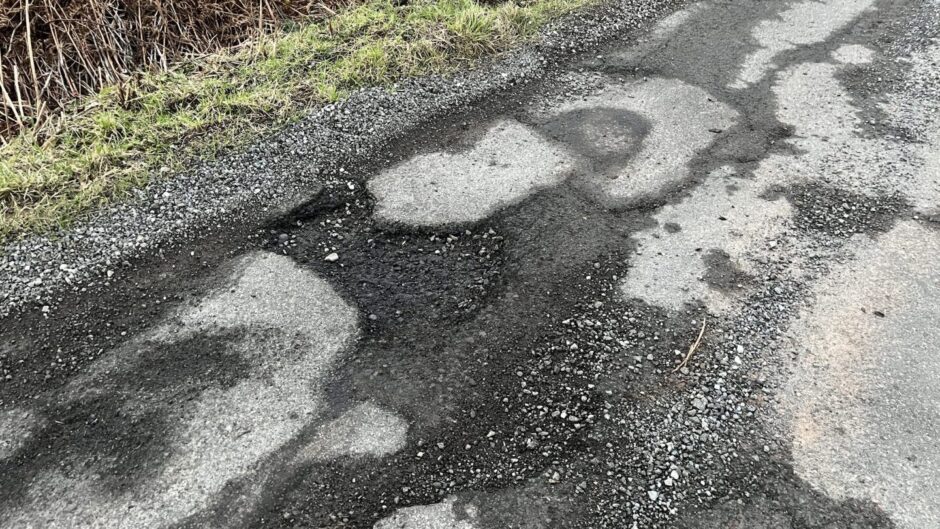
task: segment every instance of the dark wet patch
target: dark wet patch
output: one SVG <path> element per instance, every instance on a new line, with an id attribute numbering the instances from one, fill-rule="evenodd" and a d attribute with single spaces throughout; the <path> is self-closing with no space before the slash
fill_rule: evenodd
<path id="1" fill-rule="evenodd" d="M 640 74 L 645 75 L 653 74 L 673 78 L 679 78 L 696 85 L 706 87 L 715 94 L 728 91 L 725 87 L 736 79 L 740 67 L 747 55 L 755 49 L 757 44 L 750 37 L 752 28 L 761 20 L 774 17 L 779 11 L 786 8 L 786 4 L 770 2 L 736 2 L 732 3 L 704 5 L 680 26 L 671 31 L 667 43 L 660 44 L 641 57 L 621 56 L 619 46 L 605 51 L 603 64 L 597 65 L 607 72 L 620 75 Z"/>
<path id="2" fill-rule="evenodd" d="M 693 511 L 675 526 L 679 529 L 742 529 L 756 527 L 763 529 L 823 529 L 842 528 L 865 529 L 890 529 L 896 526 L 881 508 L 870 501 L 851 498 L 841 501 L 830 498 L 795 475 L 791 464 L 775 459 L 761 469 L 762 478 L 748 493 L 744 498 L 717 500 L 714 505 Z"/>
<path id="3" fill-rule="evenodd" d="M 564 112 L 536 128 L 548 138 L 563 145 L 569 150 L 578 155 L 582 166 L 581 171 L 588 174 L 617 178 L 620 172 L 639 151 L 652 126 L 650 122 L 638 113 L 620 109 L 601 107 L 573 110 Z"/>
<path id="4" fill-rule="evenodd" d="M 634 308 L 607 297 L 607 280 L 593 285 L 542 285 L 552 289 L 553 297 L 540 302 L 536 310 L 548 312 L 540 319 L 505 321 L 482 318 L 476 328 L 492 326 L 494 331 L 477 338 L 474 357 L 452 364 L 448 369 L 461 371 L 475 382 L 449 389 L 457 400 L 438 424 L 413 426 L 408 446 L 400 453 L 384 458 L 382 465 L 350 464 L 314 464 L 295 472 L 266 506 L 254 515 L 284 526 L 330 526 L 368 527 L 398 507 L 436 503 L 456 493 L 477 499 L 484 519 L 492 527 L 520 526 L 533 512 L 551 527 L 577 527 L 598 515 L 590 500 L 608 466 L 596 456 L 604 452 L 604 440 L 627 441 L 601 433 L 606 401 L 623 399 L 632 402 L 633 386 L 598 384 L 597 373 L 623 372 L 622 382 L 647 380 L 658 362 L 636 369 L 632 357 L 622 353 L 633 348 L 650 351 L 677 345 L 685 336 L 676 336 L 662 320 L 650 316 L 643 307 Z M 608 277 L 623 265 L 617 255 L 592 263 L 580 263 L 573 274 Z M 555 503 L 528 501 L 526 490 L 533 482 L 564 499 Z M 605 387 L 617 388 L 613 397 L 605 393 Z M 549 483 L 554 473 L 559 471 L 559 483 Z M 623 436 L 634 435 L 615 427 Z M 505 317 L 519 313 L 500 311 Z M 425 405 L 437 404 L 429 397 Z M 671 359 L 660 359 L 667 366 Z"/>
<path id="5" fill-rule="evenodd" d="M 554 462 L 580 457 L 598 441 L 586 435 L 601 415 L 599 388 L 588 389 L 596 360 L 613 355 L 610 343 L 601 351 L 574 351 L 565 343 L 582 331 L 581 324 L 562 323 L 578 306 L 596 310 L 617 305 L 610 278 L 624 268 L 631 248 L 630 234 L 651 223 L 643 213 L 622 214 L 608 211 L 564 185 L 540 193 L 483 221 L 460 230 L 410 229 L 373 222 L 371 198 L 355 190 L 329 191 L 271 229 L 270 250 L 283 252 L 328 278 L 344 298 L 366 309 L 359 342 L 333 374 L 326 394 L 335 409 L 356 401 L 371 400 L 408 418 L 410 443 L 401 453 L 384 458 L 382 465 L 315 463 L 272 481 L 262 508 L 252 515 L 286 525 L 346 525 L 368 527 L 396 507 L 434 503 L 454 493 L 521 486 Z M 658 339 L 669 331 L 636 333 L 625 330 L 624 345 Z M 547 420 L 540 408 L 546 404 L 569 413 L 580 420 Z M 341 256 L 336 263 L 324 263 L 323 256 L 334 250 Z M 579 513 L 566 510 L 563 517 L 570 520 Z"/>
<path id="6" fill-rule="evenodd" d="M 733 262 L 728 254 L 724 250 L 718 249 L 711 249 L 701 256 L 706 266 L 706 271 L 702 279 L 711 287 L 718 290 L 727 292 L 741 289 L 753 279 L 744 272 Z"/>
<path id="7" fill-rule="evenodd" d="M 234 219 L 230 224 L 208 234 L 198 247 L 190 246 L 165 248 L 146 260 L 114 264 L 123 276 L 120 281 L 101 279 L 76 289 L 63 298 L 55 314 L 48 318 L 37 309 L 4 322 L 0 331 L 0 378 L 0 406 L 27 403 L 51 394 L 88 367 L 104 354 L 125 343 L 171 315 L 188 300 L 197 299 L 218 287 L 218 271 L 245 246 L 254 245 L 255 235 L 245 236 L 239 219 Z"/>
<path id="8" fill-rule="evenodd" d="M 477 312 L 483 299 L 499 284 L 504 236 L 490 228 L 412 229 L 385 225 L 372 219 L 374 200 L 362 189 L 332 188 L 325 190 L 312 200 L 268 229 L 271 236 L 267 249 L 290 256 L 296 262 L 314 270 L 319 275 L 328 279 L 349 302 L 363 310 L 361 325 L 370 333 L 409 332 L 416 327 L 457 324 Z M 337 262 L 326 262 L 324 257 L 335 252 L 340 256 Z"/>
<path id="9" fill-rule="evenodd" d="M 590 259 L 610 253 L 611 241 L 626 248 L 629 234 L 645 223 L 609 213 L 566 186 L 544 191 L 518 205 L 496 214 L 491 220 L 456 228 L 409 228 L 372 220 L 373 200 L 360 189 L 329 189 L 270 229 L 270 250 L 285 253 L 330 280 L 345 299 L 365 309 L 360 320 L 364 333 L 356 350 L 328 390 L 332 403 L 370 399 L 423 421 L 439 421 L 458 393 L 486 381 L 473 375 L 472 365 L 494 333 L 504 340 L 530 332 L 531 322 L 545 316 L 542 306 L 561 303 L 552 299 L 556 278 Z M 322 257 L 335 250 L 341 257 L 336 263 L 325 263 Z"/>
<path id="10" fill-rule="evenodd" d="M 74 399 L 50 404 L 38 412 L 45 424 L 12 457 L 0 462 L 0 473 L 7 483 L 28 483 L 35 477 L 47 471 L 55 471 L 67 475 L 86 476 L 91 469 L 99 478 L 95 483 L 116 496 L 130 491 L 143 480 L 155 476 L 172 454 L 173 437 L 177 431 L 174 419 L 178 414 L 178 409 L 210 388 L 229 388 L 252 372 L 240 355 L 231 353 L 231 345 L 241 340 L 244 330 L 232 330 L 219 334 L 195 335 L 176 342 L 149 342 L 141 345 L 141 360 L 108 375 L 106 379 L 94 379 L 88 386 L 75 389 L 88 393 Z M 3 487 L 0 493 L 0 505 L 10 505 L 22 497 L 27 491 L 16 487 Z"/>
<path id="11" fill-rule="evenodd" d="M 922 218 L 923 224 L 930 228 L 937 230 L 940 230 L 940 208 L 932 211 L 927 212 Z"/>
<path id="12" fill-rule="evenodd" d="M 858 118 L 856 134 L 865 139 L 887 139 L 904 144 L 916 143 L 923 140 L 914 129 L 900 125 L 885 112 L 880 104 L 886 95 L 895 91 L 902 86 L 906 76 L 906 69 L 896 61 L 879 60 L 871 65 L 845 65 L 835 76 L 838 81 L 851 95 L 851 103 Z"/>
<path id="13" fill-rule="evenodd" d="M 790 201 L 795 210 L 793 221 L 798 228 L 810 232 L 817 232 L 832 236 L 846 238 L 855 234 L 887 232 L 894 225 L 899 216 L 909 211 L 909 207 L 903 199 L 898 196 L 886 196 L 878 197 L 858 194 L 835 188 L 813 184 L 781 189 L 773 189 L 765 197 L 771 199 L 782 194 Z"/>

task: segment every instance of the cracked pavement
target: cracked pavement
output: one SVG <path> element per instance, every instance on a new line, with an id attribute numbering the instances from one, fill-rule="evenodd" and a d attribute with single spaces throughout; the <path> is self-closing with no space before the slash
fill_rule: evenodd
<path id="1" fill-rule="evenodd" d="M 153 256 L 99 290 L 63 295 L 56 311 L 5 319 L 0 344 L 0 527 L 106 527 L 627 528 L 931 528 L 940 520 L 940 360 L 940 275 L 934 266 L 940 247 L 940 8 L 936 1 L 798 0 L 783 2 L 724 1 L 682 4 L 654 24 L 575 57 L 542 80 L 424 126 L 360 167 L 347 166 L 300 206 L 267 223 L 195 242 L 178 253 Z M 703 327 L 701 347 L 689 349 Z"/>

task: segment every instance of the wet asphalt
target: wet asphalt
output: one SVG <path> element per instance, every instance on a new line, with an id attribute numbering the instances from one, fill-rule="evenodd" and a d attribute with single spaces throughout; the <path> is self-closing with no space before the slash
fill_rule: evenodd
<path id="1" fill-rule="evenodd" d="M 0 350 L 0 527 L 214 527 L 541 528 L 595 527 L 930 528 L 940 520 L 938 313 L 940 282 L 933 265 L 940 247 L 940 5 L 930 1 L 842 0 L 775 2 L 731 1 L 677 5 L 646 27 L 578 55 L 538 81 L 430 123 L 359 164 L 325 177 L 320 190 L 261 226 L 220 219 L 220 229 L 180 250 L 144 258 L 104 288 L 62 295 L 52 316 L 39 311 L 4 321 Z"/>

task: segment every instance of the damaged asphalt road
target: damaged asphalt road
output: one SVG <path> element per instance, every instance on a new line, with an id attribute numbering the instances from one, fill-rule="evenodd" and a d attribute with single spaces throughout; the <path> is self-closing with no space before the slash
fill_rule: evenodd
<path id="1" fill-rule="evenodd" d="M 303 204 L 260 227 L 231 226 L 175 252 L 152 256 L 101 289 L 64 295 L 53 314 L 35 311 L 3 320 L 0 354 L 0 527 L 596 528 L 931 528 L 940 520 L 940 325 L 940 119 L 940 5 L 936 1 L 808 0 L 765 2 L 732 0 L 679 5 L 650 27 L 588 51 L 540 80 L 426 126 L 356 167 L 346 166 Z"/>

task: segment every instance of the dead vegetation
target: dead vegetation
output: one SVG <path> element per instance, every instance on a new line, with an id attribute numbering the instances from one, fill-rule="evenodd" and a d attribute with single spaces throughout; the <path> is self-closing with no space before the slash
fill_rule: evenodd
<path id="1" fill-rule="evenodd" d="M 238 44 L 255 35 L 281 27 L 285 21 L 328 11 L 332 7 L 308 0 L 0 0 L 0 132 L 0 137 L 7 137 L 27 126 L 37 126 L 75 99 L 127 81 L 132 73 L 142 70 L 165 70 L 183 56 L 211 52 Z"/>
<path id="2" fill-rule="evenodd" d="M 16 23 L 6 13 L 3 24 L 16 29 L 0 46 L 19 41 L 20 53 L 6 57 L 4 117 L 17 131 L 0 141 L 0 244 L 9 238 L 66 227 L 81 214 L 121 198 L 152 179 L 181 171 L 193 161 L 212 159 L 294 121 L 316 106 L 341 99 L 363 86 L 392 86 L 401 79 L 430 74 L 444 74 L 472 65 L 478 58 L 502 52 L 535 35 L 545 23 L 592 0 L 508 0 L 494 3 L 475 0 L 365 0 L 335 5 L 335 11 L 323 4 L 298 4 L 289 0 L 207 0 L 140 0 L 174 14 L 149 15 L 152 21 L 111 30 L 84 28 L 83 46 L 100 46 L 104 52 L 73 69 L 61 69 L 72 59 L 58 59 L 63 34 L 27 24 L 26 0 L 0 0 L 1 4 L 22 6 Z M 150 24 L 168 28 L 150 36 L 161 43 L 150 48 L 132 29 Z M 87 0 L 94 5 L 138 6 L 129 0 Z M 28 18 L 32 22 L 38 5 L 57 0 L 30 0 Z M 187 19 L 178 9 L 185 4 L 202 14 Z M 254 24 L 264 34 L 245 39 Z M 222 28 L 227 20 L 243 29 Z M 58 0 L 58 10 L 73 0 Z M 208 33 L 197 38 L 194 26 Z M 245 1 L 258 2 L 254 12 Z M 217 47 L 214 53 L 195 53 Z M 174 54 L 185 57 L 171 63 Z M 130 51 L 113 48 L 124 44 Z M 215 25 L 218 35 L 208 35 Z"/>

